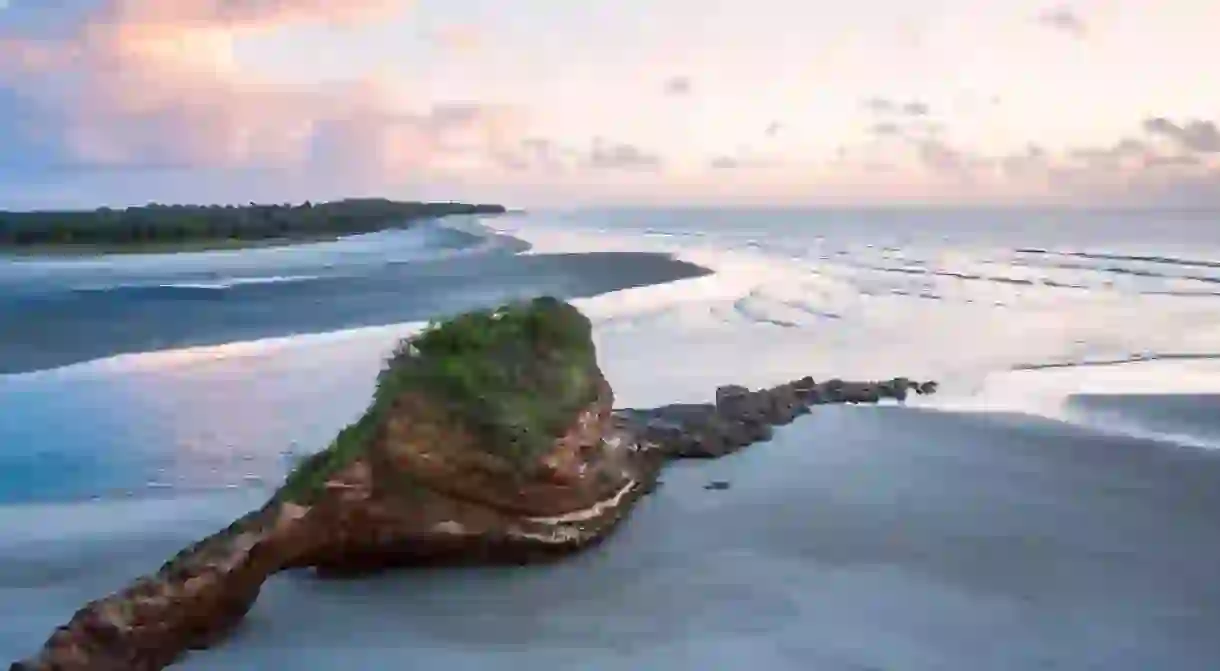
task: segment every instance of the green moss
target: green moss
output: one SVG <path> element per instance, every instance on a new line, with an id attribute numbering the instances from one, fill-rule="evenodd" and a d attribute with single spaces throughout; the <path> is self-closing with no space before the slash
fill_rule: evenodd
<path id="1" fill-rule="evenodd" d="M 307 502 L 331 474 L 363 453 L 394 400 L 406 392 L 423 392 L 449 414 L 449 418 L 466 426 L 480 438 L 480 444 L 523 468 L 534 463 L 563 431 L 573 414 L 596 397 L 598 370 L 589 321 L 575 308 L 549 296 L 489 310 L 472 312 L 431 324 L 420 333 L 401 342 L 379 374 L 372 402 L 361 419 L 344 429 L 327 449 L 303 461 L 289 477 L 277 496 L 284 500 Z"/>
<path id="2" fill-rule="evenodd" d="M 277 492 L 276 497 L 282 500 L 308 503 L 331 475 L 356 459 L 371 441 L 380 415 L 371 406 L 360 419 L 341 430 L 332 443 L 325 449 L 306 458 L 290 473 L 281 489 Z"/>

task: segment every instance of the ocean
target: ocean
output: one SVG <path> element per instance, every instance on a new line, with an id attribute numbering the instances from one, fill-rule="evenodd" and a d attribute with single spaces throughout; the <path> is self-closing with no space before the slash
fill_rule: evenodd
<path id="1" fill-rule="evenodd" d="M 263 501 L 297 459 L 322 446 L 365 407 L 382 357 L 430 318 L 544 293 L 571 299 L 593 319 L 600 361 L 622 407 L 709 400 L 719 384 L 767 385 L 802 377 L 937 379 L 942 391 L 900 406 L 824 407 L 778 431 L 775 440 L 713 463 L 679 463 L 611 541 L 566 563 L 548 567 L 414 571 L 354 582 L 320 582 L 298 574 L 272 579 L 239 634 L 215 650 L 190 655 L 181 668 L 705 669 L 728 668 L 928 671 L 998 669 L 1215 670 L 1220 662 L 1220 369 L 1220 213 L 957 209 L 815 210 L 616 209 L 538 212 L 481 219 L 451 219 L 412 228 L 286 248 L 89 258 L 0 258 L 0 632 L 0 661 L 27 656 L 84 602 L 102 596 Z M 731 481 L 727 491 L 704 490 L 711 478 Z"/>

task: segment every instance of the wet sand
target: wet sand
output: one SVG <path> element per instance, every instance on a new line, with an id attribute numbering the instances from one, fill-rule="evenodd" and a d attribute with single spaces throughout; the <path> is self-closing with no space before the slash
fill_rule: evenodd
<path id="1" fill-rule="evenodd" d="M 192 655 L 182 669 L 292 668 L 605 669 L 698 669 L 721 668 L 940 671 L 1067 669 L 1211 671 L 1220 659 L 1220 524 L 1220 454 L 1134 439 L 1105 437 L 1059 423 L 1016 416 L 957 414 L 889 407 L 823 407 L 779 432 L 775 440 L 715 462 L 674 464 L 661 487 L 607 544 L 560 565 L 519 569 L 426 571 L 348 582 L 321 582 L 299 574 L 271 580 L 239 635 L 218 649 Z M 0 652 L 12 659 L 30 652 L 81 603 L 158 564 L 181 543 L 227 522 L 253 495 L 242 492 L 223 505 L 175 503 L 182 523 L 148 522 L 147 529 L 174 529 L 173 536 L 145 534 L 139 521 L 88 542 L 29 539 L 0 560 L 0 598 L 20 616 L 0 619 Z M 728 480 L 727 491 L 703 489 L 711 480 Z"/>
<path id="2" fill-rule="evenodd" d="M 44 280 L 45 287 L 32 280 L 7 295 L 0 293 L 0 323 L 11 320 L 11 325 L 0 336 L 0 375 L 36 371 L 122 354 L 226 343 L 426 320 L 541 295 L 573 299 L 704 275 L 711 271 L 661 254 L 622 252 L 616 253 L 528 255 L 494 254 L 362 266 L 347 275 L 329 268 L 324 275 L 302 281 L 240 284 L 234 286 L 148 281 L 85 290 Z M 114 282 L 103 270 L 93 274 Z"/>

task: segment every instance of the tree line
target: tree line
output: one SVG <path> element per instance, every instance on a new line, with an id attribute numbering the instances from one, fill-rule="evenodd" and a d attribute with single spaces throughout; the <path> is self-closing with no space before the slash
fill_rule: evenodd
<path id="1" fill-rule="evenodd" d="M 230 240 L 254 241 L 374 232 L 417 220 L 454 215 L 505 213 L 504 206 L 447 202 L 400 202 L 383 199 L 346 199 L 332 202 L 292 204 L 206 205 L 166 205 L 157 203 L 120 209 L 102 207 L 95 210 L 0 212 L 0 247 L 24 247 L 54 245 L 112 246 Z"/>

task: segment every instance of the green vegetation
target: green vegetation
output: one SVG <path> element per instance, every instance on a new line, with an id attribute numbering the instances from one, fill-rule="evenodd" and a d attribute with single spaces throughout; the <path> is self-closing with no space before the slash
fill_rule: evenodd
<path id="1" fill-rule="evenodd" d="M 123 209 L 100 208 L 92 211 L 66 211 L 0 212 L 0 250 L 25 251 L 159 251 L 175 249 L 227 248 L 321 239 L 341 235 L 371 232 L 405 224 L 413 220 L 463 214 L 496 214 L 505 212 L 503 206 L 454 203 L 399 202 L 382 199 L 350 199 L 332 202 L 291 205 L 206 206 L 153 204 Z"/>
<path id="2" fill-rule="evenodd" d="M 302 460 L 288 476 L 284 484 L 275 496 L 282 500 L 309 503 L 313 496 L 320 491 L 328 477 L 358 457 L 372 441 L 376 427 L 380 421 L 385 408 L 375 400 L 358 420 L 342 429 L 327 448 Z"/>
<path id="3" fill-rule="evenodd" d="M 574 307 L 549 296 L 490 310 L 466 313 L 445 321 L 434 322 L 417 335 L 401 342 L 380 372 L 372 402 L 361 419 L 343 429 L 327 449 L 306 459 L 288 478 L 278 497 L 306 503 L 332 473 L 358 457 L 370 442 L 394 401 L 406 393 L 421 392 L 448 414 L 448 419 L 471 429 L 485 449 L 492 450 L 523 470 L 536 462 L 566 428 L 575 412 L 595 399 L 599 374 L 589 321 Z"/>

